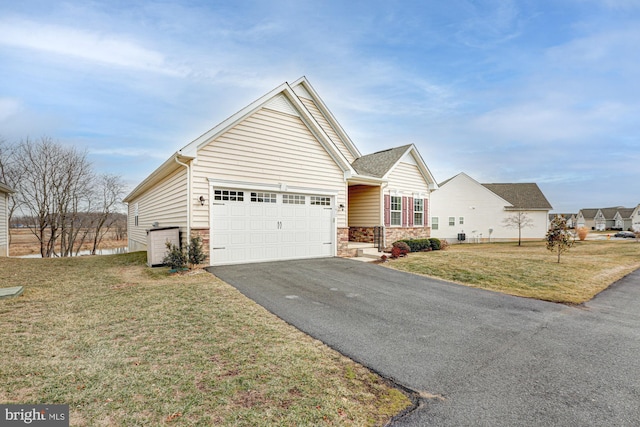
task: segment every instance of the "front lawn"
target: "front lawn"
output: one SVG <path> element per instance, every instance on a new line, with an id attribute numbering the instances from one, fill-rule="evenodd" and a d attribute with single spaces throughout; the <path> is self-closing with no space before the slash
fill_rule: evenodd
<path id="1" fill-rule="evenodd" d="M 545 249 L 545 242 L 524 242 L 520 247 L 515 243 L 465 244 L 450 245 L 449 250 L 419 253 L 410 253 L 407 257 L 393 260 L 385 264 L 393 268 L 414 273 L 426 275 L 467 285 L 519 296 L 557 302 L 579 304 L 587 301 L 619 279 L 640 267 L 640 243 L 633 241 L 578 241 L 569 251 L 562 255 L 561 264 L 557 264 L 557 256 Z"/>
<path id="2" fill-rule="evenodd" d="M 381 425 L 410 404 L 406 396 L 366 369 L 281 321 L 228 285 L 202 270 L 186 275 L 169 275 L 166 269 L 150 269 L 144 266 L 144 252 L 122 255 L 65 259 L 0 259 L 0 287 L 24 285 L 26 290 L 20 298 L 0 300 L 0 357 L 0 403 L 29 403 L 70 404 L 72 426 L 105 425 L 226 425 L 243 426 L 302 425 Z"/>

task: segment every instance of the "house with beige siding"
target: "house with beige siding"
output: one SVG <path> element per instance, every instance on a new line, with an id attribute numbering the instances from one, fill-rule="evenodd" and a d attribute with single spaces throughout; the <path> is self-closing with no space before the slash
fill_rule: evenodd
<path id="1" fill-rule="evenodd" d="M 531 226 L 521 228 L 522 240 L 536 240 L 544 238 L 548 229 L 549 212 L 552 208 L 545 196 L 535 183 L 502 183 L 482 184 L 463 172 L 441 183 L 438 190 L 431 195 L 431 230 L 432 236 L 452 242 L 462 241 L 467 242 L 502 241 L 518 240 L 518 231 L 504 226 L 504 220 L 515 215 L 524 214 L 531 220 Z"/>
<path id="2" fill-rule="evenodd" d="M 183 243 L 190 236 L 202 236 L 209 264 L 216 265 L 318 257 L 356 255 L 349 242 L 379 243 L 382 247 L 404 237 L 426 237 L 430 235 L 429 212 L 431 192 L 438 186 L 416 147 L 410 144 L 363 156 L 306 78 L 302 77 L 292 83 L 284 83 L 252 103 L 177 151 L 132 191 L 125 199 L 129 214 L 129 251 L 146 250 L 148 229 L 179 226 Z"/>
<path id="3" fill-rule="evenodd" d="M 0 256 L 9 256 L 9 225 L 8 202 L 10 196 L 15 191 L 0 182 Z"/>
<path id="4" fill-rule="evenodd" d="M 596 223 L 601 224 L 603 223 L 604 217 L 600 209 L 596 208 L 587 208 L 579 210 L 577 217 L 577 228 L 585 227 L 591 230 L 596 230 Z"/>

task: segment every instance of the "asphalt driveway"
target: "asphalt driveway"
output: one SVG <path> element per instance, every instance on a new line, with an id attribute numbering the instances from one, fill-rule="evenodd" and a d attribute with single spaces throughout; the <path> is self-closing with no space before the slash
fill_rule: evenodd
<path id="1" fill-rule="evenodd" d="M 640 272 L 636 271 L 582 307 L 573 307 L 493 293 L 396 271 L 376 265 L 338 258 L 213 267 L 210 271 L 289 323 L 397 383 L 424 394 L 419 408 L 394 423 L 399 426 L 531 426 L 535 425 L 590 426 L 640 426 Z"/>

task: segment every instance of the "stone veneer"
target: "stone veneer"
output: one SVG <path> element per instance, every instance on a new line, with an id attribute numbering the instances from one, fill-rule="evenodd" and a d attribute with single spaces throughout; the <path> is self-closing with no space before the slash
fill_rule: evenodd
<path id="1" fill-rule="evenodd" d="M 203 261 L 203 265 L 210 265 L 210 244 L 209 246 L 210 238 L 210 230 L 207 228 L 200 229 L 196 228 L 197 229 L 191 228 L 191 237 L 201 237 L 202 249 L 206 256 L 205 261 Z"/>
<path id="2" fill-rule="evenodd" d="M 349 241 L 353 242 L 374 243 L 374 233 L 375 227 L 349 227 Z"/>
<path id="3" fill-rule="evenodd" d="M 348 246 L 349 242 L 349 228 L 337 228 L 337 255 L 340 257 L 351 257 L 356 256 L 357 249 L 353 249 L 349 250 Z"/>
<path id="4" fill-rule="evenodd" d="M 391 246 L 395 241 L 407 239 L 421 239 L 430 237 L 430 227 L 385 227 L 385 241 L 386 249 L 390 250 Z"/>

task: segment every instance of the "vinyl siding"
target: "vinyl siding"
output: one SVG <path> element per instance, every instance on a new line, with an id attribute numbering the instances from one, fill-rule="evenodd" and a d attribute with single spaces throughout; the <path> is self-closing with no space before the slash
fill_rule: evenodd
<path id="1" fill-rule="evenodd" d="M 350 227 L 369 227 L 382 225 L 381 211 L 382 212 L 381 204 L 380 187 L 367 186 L 361 185 L 349 186 L 348 222 Z"/>
<path id="2" fill-rule="evenodd" d="M 6 193 L 0 192 L 0 256 L 8 256 L 8 227 L 7 200 L 8 196 Z"/>
<path id="3" fill-rule="evenodd" d="M 431 210 L 430 217 L 439 217 L 439 230 L 432 230 L 432 236 L 457 241 L 457 234 L 464 231 L 468 242 L 481 237 L 485 239 L 489 239 L 489 229 L 492 229 L 491 240 L 518 240 L 518 229 L 504 227 L 503 219 L 518 213 L 517 212 L 504 210 L 507 202 L 474 180 L 463 174 L 455 177 L 431 194 Z M 522 239 L 543 239 L 546 233 L 548 222 L 548 211 L 524 211 L 533 221 L 533 228 L 526 227 L 522 229 Z M 455 222 L 454 226 L 449 226 L 449 217 L 455 217 Z M 464 217 L 464 224 L 459 224 L 459 217 Z"/>
<path id="4" fill-rule="evenodd" d="M 400 162 L 389 175 L 388 179 L 389 181 L 388 189 L 391 191 L 396 191 L 402 193 L 402 195 L 410 196 L 414 193 L 428 193 L 428 185 L 416 165 L 404 162 Z"/>
<path id="5" fill-rule="evenodd" d="M 159 227 L 180 226 L 183 233 L 186 228 L 186 168 L 181 166 L 158 184 L 147 191 L 141 196 L 129 202 L 128 209 L 129 250 L 137 250 L 146 247 L 146 230 L 152 228 L 152 224 L 157 222 Z M 134 210 L 136 203 L 138 207 L 139 226 L 135 227 L 135 219 Z"/>
<path id="6" fill-rule="evenodd" d="M 313 100 L 303 97 L 299 97 L 312 115 L 331 139 L 344 156 L 345 156 L 349 163 L 353 162 L 355 158 L 348 149 L 346 145 L 331 126 L 325 117 L 317 107 Z"/>
<path id="7" fill-rule="evenodd" d="M 262 108 L 199 150 L 198 159 L 193 166 L 193 187 L 192 192 L 194 201 L 192 211 L 194 228 L 209 228 L 209 203 L 202 207 L 197 201 L 200 195 L 209 200 L 209 178 L 265 184 L 282 184 L 292 187 L 304 187 L 338 192 L 335 205 L 346 204 L 346 185 L 343 172 L 298 117 L 269 109 Z M 338 212 L 338 227 L 346 226 L 345 213 Z"/>

